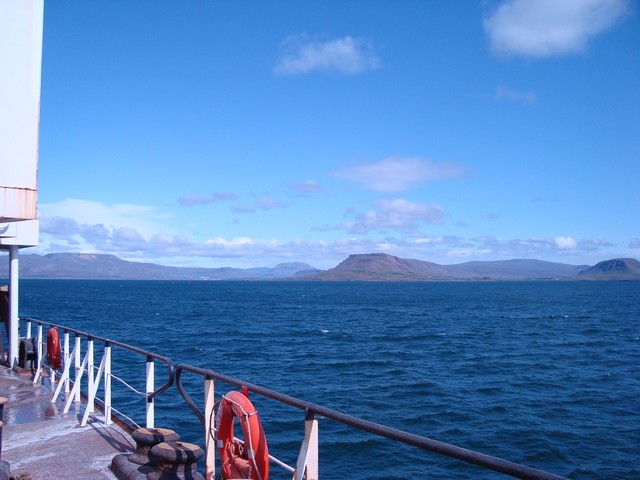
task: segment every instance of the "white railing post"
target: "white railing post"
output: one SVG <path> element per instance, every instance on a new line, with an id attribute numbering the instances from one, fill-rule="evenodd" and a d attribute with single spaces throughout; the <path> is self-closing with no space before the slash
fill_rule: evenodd
<path id="1" fill-rule="evenodd" d="M 87 356 L 88 388 L 88 392 L 93 391 L 94 383 L 94 343 L 93 339 L 89 336 L 87 343 Z M 88 412 L 94 412 L 95 410 L 94 399 L 90 397 L 86 407 Z"/>
<path id="2" fill-rule="evenodd" d="M 71 353 L 69 349 L 69 334 L 66 330 L 64 333 L 64 348 L 63 355 L 64 365 L 64 369 L 68 372 L 67 364 L 70 364 L 71 357 Z M 70 384 L 69 375 L 66 375 L 64 382 L 64 390 L 66 395 L 68 395 L 70 388 Z"/>
<path id="3" fill-rule="evenodd" d="M 106 359 L 104 355 L 101 361 L 92 386 L 87 393 L 88 400 L 84 415 L 82 420 L 80 426 L 86 426 L 90 413 L 89 405 L 95 405 L 95 400 L 99 385 L 100 378 L 103 373 L 105 365 Z M 106 425 L 106 419 L 105 422 Z"/>
<path id="4" fill-rule="evenodd" d="M 104 383 L 105 421 L 105 425 L 109 425 L 113 423 L 111 417 L 112 406 L 111 403 L 111 347 L 109 343 L 106 343 L 104 349 Z"/>
<path id="5" fill-rule="evenodd" d="M 214 396 L 214 379 L 205 378 L 204 389 L 204 407 L 205 429 L 205 480 L 215 480 L 215 453 L 216 449 L 215 434 L 215 424 L 214 407 L 215 403 Z"/>
<path id="6" fill-rule="evenodd" d="M 154 362 L 151 357 L 147 357 L 146 366 L 146 428 L 154 428 L 154 402 L 156 400 L 149 395 L 154 392 Z"/>
<path id="7" fill-rule="evenodd" d="M 31 322 L 32 321 L 28 320 L 26 322 L 26 339 L 30 339 L 31 337 Z"/>
<path id="8" fill-rule="evenodd" d="M 56 388 L 54 393 L 51 399 L 51 403 L 55 403 L 60 393 L 63 386 L 68 387 L 69 383 L 70 372 L 71 366 L 71 362 L 67 361 L 63 366 L 63 372 L 61 375 L 60 382 Z M 65 393 L 66 401 L 69 402 L 71 398 L 69 392 L 65 388 Z M 67 357 L 70 359 L 74 352 Z"/>
<path id="9" fill-rule="evenodd" d="M 80 382 L 82 375 L 82 368 L 85 368 L 82 366 L 81 347 L 81 337 L 76 335 L 75 340 L 75 349 L 74 347 L 75 355 L 74 359 L 75 369 L 74 388 L 71 390 L 74 391 L 74 402 L 81 402 L 81 397 L 79 387 L 76 390 L 75 385 L 76 383 Z"/>
<path id="10" fill-rule="evenodd" d="M 305 416 L 305 435 L 298 457 L 293 479 L 298 480 L 306 479 L 307 480 L 318 480 L 318 473 L 319 469 L 318 458 L 318 421 L 313 413 L 307 413 Z"/>
<path id="11" fill-rule="evenodd" d="M 36 356 L 36 370 L 33 381 L 33 384 L 37 384 L 40 379 L 42 366 L 42 346 L 43 348 L 42 336 L 43 326 L 40 324 L 38 324 L 37 331 Z M 55 382 L 55 377 L 52 377 L 53 382 Z"/>
<path id="12" fill-rule="evenodd" d="M 86 363 L 89 355 L 86 355 L 80 364 L 79 368 L 77 370 L 78 374 L 75 379 L 74 384 L 69 397 L 67 398 L 63 412 L 66 415 L 69 411 L 71 402 L 76 398 L 80 398 L 81 382 L 82 377 Z M 56 390 L 56 395 L 57 397 L 58 390 Z M 58 388 L 59 389 L 61 384 L 60 384 Z"/>

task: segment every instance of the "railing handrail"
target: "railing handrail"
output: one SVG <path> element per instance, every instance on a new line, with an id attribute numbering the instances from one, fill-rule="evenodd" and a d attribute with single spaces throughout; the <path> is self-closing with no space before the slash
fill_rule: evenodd
<path id="1" fill-rule="evenodd" d="M 145 356 L 149 359 L 155 359 L 166 364 L 168 368 L 168 379 L 166 383 L 148 394 L 148 400 L 150 401 L 170 388 L 175 383 L 175 366 L 173 361 L 168 357 L 121 342 L 92 334 L 61 325 L 27 317 L 20 319 L 36 324 L 57 328 L 65 332 L 70 332 L 75 334 L 76 336 L 85 337 L 89 340 L 102 342 L 106 345 L 114 345 L 134 352 Z"/>
<path id="2" fill-rule="evenodd" d="M 205 380 L 212 379 L 220 381 L 297 408 L 305 412 L 305 418 L 315 415 L 331 419 L 345 425 L 436 453 L 456 459 L 517 478 L 528 480 L 561 480 L 566 478 L 554 474 L 506 460 L 425 437 L 356 417 L 284 394 L 247 382 L 209 370 L 185 364 L 177 364 L 176 369 L 176 388 L 187 404 L 204 426 L 205 420 L 203 414 L 182 386 L 181 380 L 182 370 L 203 376 Z"/>
<path id="3" fill-rule="evenodd" d="M 153 364 L 154 359 L 166 363 L 169 373 L 167 383 L 147 394 L 148 401 L 152 403 L 154 398 L 167 390 L 175 383 L 179 393 L 201 423 L 207 428 L 205 416 L 183 387 L 181 374 L 185 371 L 202 376 L 205 382 L 217 380 L 229 384 L 301 410 L 305 412 L 305 424 L 317 417 L 324 417 L 354 428 L 387 438 L 428 451 L 449 457 L 517 478 L 528 480 L 562 480 L 564 477 L 489 455 L 450 444 L 356 417 L 284 394 L 258 385 L 202 368 L 186 364 L 176 364 L 168 357 L 121 342 L 113 340 L 54 323 L 25 317 L 23 320 L 37 325 L 57 328 L 66 333 L 73 333 L 77 337 L 84 337 L 88 340 L 103 342 L 109 348 L 113 345 L 146 356 L 147 362 Z"/>

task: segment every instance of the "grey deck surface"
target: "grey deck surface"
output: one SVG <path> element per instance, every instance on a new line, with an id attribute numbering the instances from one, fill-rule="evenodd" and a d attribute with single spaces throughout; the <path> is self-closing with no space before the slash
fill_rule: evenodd
<path id="1" fill-rule="evenodd" d="M 128 434 L 116 425 L 105 426 L 100 422 L 90 420 L 86 427 L 80 427 L 78 416 L 84 412 L 84 405 L 72 406 L 68 414 L 63 415 L 64 402 L 60 399 L 54 404 L 50 402 L 51 393 L 48 387 L 32 384 L 30 375 L 17 374 L 4 366 L 0 366 L 0 395 L 9 398 L 4 410 L 4 426 L 2 434 L 2 461 L 9 461 L 12 477 L 27 474 L 34 480 L 45 479 L 116 479 L 109 467 L 114 456 L 119 453 L 130 452 L 135 449 L 135 444 Z"/>

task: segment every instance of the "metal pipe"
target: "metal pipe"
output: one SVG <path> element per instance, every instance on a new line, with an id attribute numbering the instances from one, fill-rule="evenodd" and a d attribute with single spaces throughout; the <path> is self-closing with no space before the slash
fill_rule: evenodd
<path id="1" fill-rule="evenodd" d="M 208 370 L 188 365 L 179 364 L 176 368 L 177 388 L 189 406 L 200 420 L 204 422 L 204 417 L 195 404 L 181 386 L 181 374 L 183 370 L 204 376 L 205 379 L 212 378 L 244 389 L 303 410 L 309 414 L 325 417 L 346 425 L 426 450 L 453 458 L 514 477 L 526 480 L 566 480 L 564 477 L 495 457 L 487 455 L 450 444 L 414 434 L 355 417 L 270 390 L 266 388 Z"/>
<path id="2" fill-rule="evenodd" d="M 9 259 L 10 263 L 9 272 L 9 323 L 10 327 L 9 334 L 9 364 L 12 368 L 17 366 L 19 346 L 19 319 L 18 315 L 19 299 L 19 261 L 18 256 L 19 250 L 17 245 L 11 245 L 9 248 Z"/>

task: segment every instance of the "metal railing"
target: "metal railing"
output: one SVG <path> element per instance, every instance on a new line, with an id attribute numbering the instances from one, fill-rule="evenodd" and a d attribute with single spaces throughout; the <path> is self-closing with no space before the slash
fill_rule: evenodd
<path id="1" fill-rule="evenodd" d="M 155 399 L 173 385 L 175 377 L 175 370 L 173 361 L 167 357 L 120 342 L 48 322 L 28 318 L 23 320 L 26 324 L 26 339 L 31 339 L 31 324 L 37 325 L 37 344 L 33 383 L 40 382 L 43 367 L 50 372 L 51 388 L 53 392 L 51 403 L 55 402 L 64 390 L 66 400 L 63 413 L 68 413 L 72 403 L 81 401 L 81 394 L 85 393 L 87 405 L 80 426 L 86 425 L 89 415 L 96 411 L 96 402 L 103 404 L 105 424 L 112 424 L 112 413 L 116 413 L 138 428 L 139 424 L 114 407 L 112 403 L 112 383 L 114 379 L 136 394 L 144 398 L 145 404 L 145 427 L 153 429 L 155 421 Z M 145 384 L 144 393 L 112 372 L 112 350 L 114 346 L 145 357 Z M 62 364 L 61 373 L 46 366 L 43 360 L 43 353 L 46 349 L 46 341 L 43 336 L 44 326 L 57 329 L 64 334 L 61 342 Z M 155 360 L 164 363 L 168 370 L 166 382 L 159 387 L 155 388 Z M 96 366 L 95 342 L 103 344 L 102 357 Z M 103 399 L 97 397 L 101 381 L 103 382 Z M 70 349 L 70 334 L 74 334 L 74 347 Z M 82 389 L 83 379 L 86 373 L 86 394 Z M 82 356 L 84 338 L 86 353 Z"/>
<path id="2" fill-rule="evenodd" d="M 565 478 L 547 472 L 467 449 L 358 418 L 253 384 L 208 370 L 180 363 L 176 368 L 176 388 L 192 411 L 204 426 L 206 474 L 207 480 L 215 478 L 215 427 L 212 423 L 214 403 L 214 381 L 218 381 L 241 388 L 245 392 L 251 392 L 296 408 L 304 412 L 305 432 L 295 467 L 291 467 L 272 457 L 271 460 L 293 473 L 293 480 L 318 479 L 318 418 L 323 417 L 351 427 L 425 450 L 459 460 L 517 478 L 531 480 L 559 480 Z M 182 385 L 182 375 L 184 371 L 202 376 L 204 381 L 204 412 L 201 411 Z"/>
<path id="3" fill-rule="evenodd" d="M 297 409 L 303 413 L 304 423 L 304 434 L 294 467 L 270 455 L 269 460 L 293 474 L 293 480 L 318 480 L 319 417 L 326 418 L 350 427 L 427 451 L 455 459 L 516 478 L 531 480 L 560 480 L 564 477 L 478 452 L 355 417 L 247 382 L 209 370 L 184 364 L 175 365 L 171 359 L 124 343 L 104 338 L 52 323 L 31 319 L 25 319 L 27 328 L 27 338 L 31 338 L 31 323 L 37 326 L 37 340 L 36 369 L 33 381 L 38 382 L 44 365 L 42 352 L 44 351 L 43 327 L 56 328 L 63 333 L 62 372 L 57 379 L 58 372 L 49 368 L 53 393 L 51 402 L 55 402 L 63 389 L 67 397 L 64 412 L 68 412 L 71 402 L 79 402 L 83 375 L 87 374 L 87 404 L 81 425 L 85 425 L 90 413 L 94 412 L 100 380 L 104 381 L 104 422 L 109 425 L 113 412 L 139 426 L 125 414 L 115 409 L 111 403 L 111 380 L 119 381 L 135 393 L 144 397 L 146 405 L 146 428 L 154 428 L 154 399 L 175 384 L 178 392 L 204 428 L 205 464 L 205 479 L 211 480 L 215 478 L 216 431 L 214 410 L 216 405 L 214 391 L 216 381 L 239 388 L 245 393 L 251 392 Z M 112 345 L 146 357 L 145 392 L 138 391 L 111 371 L 111 351 Z M 204 392 L 203 412 L 184 388 L 182 379 L 184 371 L 202 377 Z M 164 362 L 168 369 L 168 380 L 158 388 L 154 388 L 154 361 Z M 97 368 L 94 361 L 94 341 L 103 343 L 102 358 Z M 86 354 L 81 356 L 82 338 L 86 341 Z M 74 348 L 70 349 L 70 333 L 75 335 Z"/>

